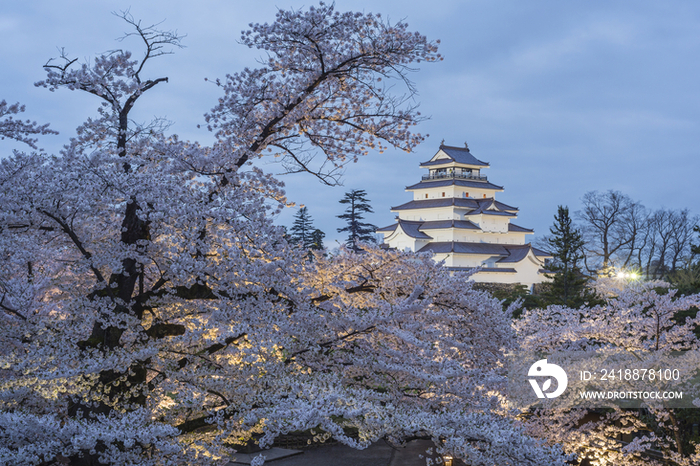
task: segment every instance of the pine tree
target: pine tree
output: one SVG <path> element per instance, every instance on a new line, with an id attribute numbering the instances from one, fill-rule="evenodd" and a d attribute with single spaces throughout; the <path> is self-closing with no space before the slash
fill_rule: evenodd
<path id="1" fill-rule="evenodd" d="M 294 222 L 292 228 L 290 229 L 289 242 L 291 243 L 300 245 L 303 249 L 321 249 L 313 246 L 317 243 L 320 234 L 321 240 L 325 235 L 324 233 L 313 226 L 313 221 L 306 206 L 300 208 L 298 212 L 294 216 Z"/>
<path id="2" fill-rule="evenodd" d="M 553 261 L 548 265 L 548 269 L 554 273 L 545 275 L 552 280 L 549 288 L 541 297 L 546 304 L 559 304 L 571 307 L 578 307 L 586 303 L 593 304 L 599 301 L 595 294 L 586 286 L 588 280 L 582 273 L 579 263 L 583 258 L 583 248 L 584 242 L 580 230 L 573 226 L 568 207 L 559 206 L 553 226 L 549 228 L 551 235 L 547 240 L 553 256 Z"/>
<path id="3" fill-rule="evenodd" d="M 348 206 L 343 214 L 336 216 L 347 222 L 347 226 L 336 230 L 340 233 L 348 231 L 348 237 L 346 241 L 346 246 L 356 252 L 360 250 L 358 244 L 360 242 L 376 242 L 374 234 L 377 228 L 374 224 L 362 223 L 364 219 L 364 214 L 373 212 L 368 200 L 366 191 L 354 189 L 345 194 L 344 198 L 339 201 L 342 204 L 348 204 Z"/>
<path id="4" fill-rule="evenodd" d="M 315 229 L 311 234 L 311 240 L 312 244 L 309 249 L 321 250 L 325 247 L 323 241 L 325 237 L 325 233 L 319 229 Z"/>

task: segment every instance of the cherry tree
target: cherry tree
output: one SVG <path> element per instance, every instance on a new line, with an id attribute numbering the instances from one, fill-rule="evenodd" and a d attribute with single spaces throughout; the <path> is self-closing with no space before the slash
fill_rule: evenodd
<path id="1" fill-rule="evenodd" d="M 659 288 L 668 287 L 667 283 L 656 281 L 638 283 L 610 278 L 599 279 L 596 287 L 599 295 L 607 297 L 607 305 L 574 309 L 558 306 L 526 311 L 515 325 L 522 350 L 533 352 L 587 351 L 591 359 L 599 355 L 620 352 L 631 354 L 657 354 L 661 352 L 699 350 L 700 342 L 695 332 L 700 322 L 700 316 L 679 319 L 679 313 L 700 305 L 700 295 L 676 297 L 674 289 L 660 294 Z M 536 410 L 527 414 L 527 431 L 534 436 L 547 439 L 550 443 L 563 445 L 565 451 L 588 459 L 591 465 L 667 465 L 690 466 L 700 463 L 700 445 L 688 446 L 682 432 L 691 426 L 681 426 L 679 411 L 652 404 L 643 410 L 626 410 L 614 407 L 607 410 L 583 409 L 579 407 Z M 682 374 L 693 374 L 698 366 L 697 358 L 688 358 L 679 369 Z"/>
<path id="2" fill-rule="evenodd" d="M 465 276 L 449 274 L 429 257 L 370 249 L 361 255 L 347 253 L 305 261 L 301 250 L 289 246 L 271 217 L 287 203 L 281 182 L 248 163 L 268 153 L 280 157 L 290 171 L 308 171 L 331 184 L 344 162 L 389 145 L 409 150 L 422 139 L 410 129 L 421 119 L 410 99 L 414 90 L 408 78 L 411 63 L 439 60 L 435 45 L 400 22 L 391 26 L 376 14 L 340 13 L 323 4 L 304 11 L 280 11 L 274 24 L 252 25 L 241 41 L 268 53 L 263 67 L 234 74 L 219 83 L 224 94 L 206 119 L 218 140 L 210 148 L 166 134 L 159 124 L 136 125 L 128 115 L 150 89 L 167 81 L 167 77 L 146 78 L 152 60 L 180 45 L 180 35 L 144 25 L 123 13 L 145 50 L 139 59 L 121 49 L 96 58 L 92 64 L 79 64 L 66 54 L 46 64 L 47 78 L 36 85 L 91 93 L 101 101 L 97 117 L 88 119 L 58 156 L 17 152 L 0 163 L 0 464 L 130 465 L 213 464 L 233 454 L 234 446 L 253 441 L 267 447 L 282 433 L 315 428 L 353 447 L 363 448 L 383 437 L 399 443 L 413 437 L 432 438 L 440 452 L 464 458 L 474 465 L 564 464 L 561 450 L 532 439 L 510 419 L 502 396 L 504 351 L 513 343 L 512 330 L 499 302 L 472 288 Z M 16 126 L 9 134 L 21 141 L 38 126 Z M 406 86 L 406 96 L 396 96 L 385 82 L 397 79 Z"/>

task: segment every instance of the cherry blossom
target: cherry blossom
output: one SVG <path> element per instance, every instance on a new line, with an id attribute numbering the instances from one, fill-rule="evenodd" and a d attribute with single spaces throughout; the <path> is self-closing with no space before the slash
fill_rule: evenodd
<path id="1" fill-rule="evenodd" d="M 34 135 L 59 134 L 48 128 L 49 124 L 40 125 L 29 120 L 24 121 L 15 119 L 12 115 L 16 115 L 25 111 L 25 106 L 18 103 L 10 105 L 4 100 L 0 100 L 0 140 L 7 138 L 16 140 L 24 143 L 37 150 L 36 143 L 37 139 L 29 136 Z"/>
<path id="2" fill-rule="evenodd" d="M 675 351 L 697 350 L 700 346 L 695 330 L 700 324 L 700 317 L 677 318 L 678 313 L 700 305 L 700 295 L 677 296 L 674 289 L 662 294 L 658 288 L 668 288 L 668 284 L 656 281 L 639 283 L 605 278 L 594 287 L 607 298 L 607 305 L 574 309 L 557 306 L 526 311 L 515 326 L 522 349 L 529 352 L 587 351 L 592 359 L 598 355 L 619 352 L 657 357 Z M 672 464 L 682 466 L 696 465 L 700 460 L 700 445 L 684 448 L 679 433 L 678 411 L 661 405 L 650 405 L 642 410 L 561 408 L 536 410 L 525 414 L 527 432 L 537 437 L 547 439 L 549 443 L 562 445 L 567 453 L 577 454 L 581 458 L 588 457 L 592 465 L 659 465 Z M 698 367 L 697 356 L 681 360 L 687 365 L 678 368 L 681 373 L 692 375 Z"/>

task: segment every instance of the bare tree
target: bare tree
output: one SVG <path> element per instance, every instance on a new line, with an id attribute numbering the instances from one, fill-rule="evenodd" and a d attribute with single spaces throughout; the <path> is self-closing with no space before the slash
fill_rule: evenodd
<path id="1" fill-rule="evenodd" d="M 641 265 L 635 264 L 634 260 L 635 254 L 643 248 L 645 244 L 645 239 L 649 226 L 649 219 L 650 213 L 641 203 L 633 202 L 623 218 L 622 227 L 625 232 L 624 236 L 630 239 L 628 243 L 622 247 L 619 254 L 620 258 L 620 266 L 624 268 L 637 268 L 641 269 Z"/>
<path id="2" fill-rule="evenodd" d="M 675 273 L 679 267 L 689 264 L 692 256 L 691 245 L 691 241 L 693 233 L 693 229 L 699 220 L 697 216 L 690 216 L 688 209 L 684 209 L 676 213 L 674 221 L 675 227 L 672 234 L 671 251 L 671 272 Z"/>
<path id="3" fill-rule="evenodd" d="M 646 256 L 644 271 L 649 278 L 664 278 L 688 264 L 692 257 L 691 242 L 694 226 L 698 221 L 697 216 L 690 216 L 688 209 L 676 211 L 669 209 L 659 209 L 650 216 L 648 241 L 649 245 L 644 252 Z"/>
<path id="4" fill-rule="evenodd" d="M 586 242 L 585 248 L 586 256 L 585 265 L 589 272 L 607 273 L 615 263 L 620 263 L 618 255 L 629 249 L 630 245 L 634 243 L 639 229 L 630 227 L 629 219 L 634 216 L 637 225 L 637 216 L 633 213 L 637 212 L 641 213 L 641 206 L 639 206 L 626 195 L 616 191 L 610 190 L 604 193 L 593 191 L 586 193 L 582 199 L 584 209 L 576 213 L 577 218 L 583 222 L 583 231 Z M 629 261 L 625 259 L 622 263 Z"/>
<path id="5" fill-rule="evenodd" d="M 654 266 L 652 276 L 655 278 L 661 278 L 669 271 L 666 264 L 673 237 L 673 231 L 675 227 L 675 214 L 672 210 L 666 209 L 659 209 L 653 213 L 651 224 L 655 231 L 656 254 L 650 256 L 649 263 Z"/>
<path id="6" fill-rule="evenodd" d="M 648 219 L 646 227 L 643 231 L 639 243 L 639 247 L 637 250 L 637 264 L 639 270 L 643 272 L 645 276 L 650 277 L 651 261 L 655 254 L 657 245 L 656 238 L 656 229 L 653 227 L 652 222 L 653 213 L 649 213 Z"/>
<path id="7" fill-rule="evenodd" d="M 576 214 L 582 221 L 587 243 L 585 249 L 586 254 L 585 261 L 587 269 L 591 272 L 610 273 L 614 267 L 637 269 L 649 278 L 664 278 L 682 268 L 692 258 L 691 242 L 694 225 L 698 223 L 698 218 L 690 215 L 688 209 L 676 210 L 663 208 L 652 212 L 639 203 L 618 192 L 612 191 L 602 194 L 594 191 L 586 194 L 583 199 L 584 209 Z"/>

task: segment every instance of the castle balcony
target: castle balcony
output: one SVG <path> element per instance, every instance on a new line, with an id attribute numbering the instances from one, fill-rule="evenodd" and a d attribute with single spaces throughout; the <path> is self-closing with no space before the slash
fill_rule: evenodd
<path id="1" fill-rule="evenodd" d="M 487 176 L 481 175 L 470 174 L 462 173 L 463 174 L 455 173 L 438 173 L 422 176 L 422 180 L 427 180 L 450 179 L 464 179 L 482 181 L 487 181 Z"/>

